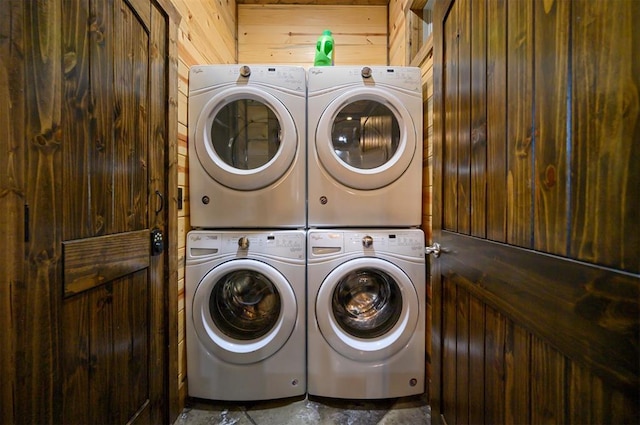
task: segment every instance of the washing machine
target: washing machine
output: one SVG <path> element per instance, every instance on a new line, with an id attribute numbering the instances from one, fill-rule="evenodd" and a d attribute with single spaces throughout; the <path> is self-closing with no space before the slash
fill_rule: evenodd
<path id="1" fill-rule="evenodd" d="M 187 235 L 185 282 L 186 341 L 188 394 L 193 397 L 214 400 L 241 401 L 275 399 L 304 395 L 306 390 L 305 339 L 305 230 L 251 231 L 246 232 L 194 230 Z"/>
<path id="2" fill-rule="evenodd" d="M 188 123 L 189 129 L 189 193 L 191 213 L 191 225 L 200 228 L 306 228 L 306 138 L 306 74 L 304 68 L 295 66 L 239 65 L 203 65 L 191 67 L 189 73 Z"/>
<path id="3" fill-rule="evenodd" d="M 421 224 L 422 190 L 422 131 L 423 125 L 421 75 L 418 67 L 372 67 L 336 66 L 309 68 L 307 80 L 308 100 L 308 226 L 320 228 L 361 227 L 415 227 Z"/>
<path id="4" fill-rule="evenodd" d="M 423 233 L 420 229 L 350 230 L 312 229 L 308 231 L 307 254 L 308 303 L 307 336 L 307 382 L 309 394 L 324 397 L 351 399 L 380 399 L 422 394 L 425 390 L 425 338 L 426 280 Z"/>

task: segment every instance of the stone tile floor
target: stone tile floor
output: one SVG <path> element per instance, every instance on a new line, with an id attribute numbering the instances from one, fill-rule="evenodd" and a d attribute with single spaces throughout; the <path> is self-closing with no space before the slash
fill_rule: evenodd
<path id="1" fill-rule="evenodd" d="M 194 399 L 187 399 L 187 405 L 176 421 L 174 425 L 427 425 L 431 424 L 430 408 L 422 396 L 395 399 L 375 400 L 342 400 L 311 397 L 262 402 L 226 403 Z"/>

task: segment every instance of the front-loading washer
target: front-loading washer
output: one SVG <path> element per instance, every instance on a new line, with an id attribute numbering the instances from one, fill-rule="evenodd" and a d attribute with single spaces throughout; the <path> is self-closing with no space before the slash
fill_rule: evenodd
<path id="1" fill-rule="evenodd" d="M 252 231 L 243 232 L 208 230 L 193 230 L 187 235 L 185 282 L 186 339 L 188 394 L 193 397 L 215 400 L 242 401 L 275 399 L 304 395 L 306 390 L 305 359 L 305 252 L 306 238 L 304 230 Z"/>
<path id="2" fill-rule="evenodd" d="M 278 65 L 200 65 L 189 68 L 188 122 L 189 130 L 188 148 L 190 216 L 191 226 L 201 228 L 304 228 L 306 224 L 306 73 L 303 67 Z"/>
<path id="3" fill-rule="evenodd" d="M 390 398 L 420 394 L 425 391 L 425 339 L 426 279 L 424 251 L 424 235 L 421 229 L 379 229 L 355 230 L 309 229 L 307 237 L 307 382 L 309 394 L 324 397 L 351 399 L 367 399 Z"/>
<path id="4" fill-rule="evenodd" d="M 422 166 L 423 162 L 422 139 L 423 117 L 421 75 L 418 67 L 373 67 L 337 66 L 310 68 L 307 76 L 308 106 L 308 226 L 320 228 L 361 227 L 418 227 L 422 219 Z"/>

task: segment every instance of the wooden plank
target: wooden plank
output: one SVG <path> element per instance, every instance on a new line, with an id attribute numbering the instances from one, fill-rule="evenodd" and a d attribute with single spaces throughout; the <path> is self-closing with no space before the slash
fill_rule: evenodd
<path id="1" fill-rule="evenodd" d="M 471 56 L 470 65 L 471 69 L 470 80 L 471 99 L 470 103 L 471 123 L 470 148 L 471 152 L 470 179 L 470 197 L 471 215 L 470 234 L 479 237 L 486 237 L 487 219 L 487 143 L 486 137 L 487 126 L 487 0 L 472 0 L 471 5 L 470 22 L 471 34 Z"/>
<path id="2" fill-rule="evenodd" d="M 20 326 L 16 339 L 16 353 L 20 353 L 21 361 L 16 363 L 16 380 L 14 413 L 16 419 L 24 423 L 50 423 L 56 421 L 55 415 L 56 383 L 60 382 L 57 366 L 52 359 L 56 359 L 59 342 L 59 310 L 60 242 L 63 217 L 61 213 L 63 196 L 61 143 L 62 79 L 62 0 L 54 0 L 46 2 L 25 2 L 24 48 L 25 70 L 23 87 L 25 102 L 25 124 L 24 142 L 29 142 L 25 166 L 26 203 L 30 208 L 29 234 L 34 236 L 25 247 L 25 274 L 23 283 L 12 288 L 12 300 L 14 304 L 15 320 Z"/>
<path id="3" fill-rule="evenodd" d="M 506 82 L 508 95 L 507 112 L 507 165 L 508 169 L 507 182 L 508 193 L 507 210 L 507 243 L 524 247 L 532 247 L 533 239 L 532 229 L 533 219 L 533 191 L 531 183 L 534 179 L 533 171 L 534 147 L 534 132 L 532 119 L 533 81 L 533 0 L 523 0 L 515 2 L 510 2 L 507 11 L 508 22 L 507 39 L 508 45 L 507 52 L 508 72 Z"/>
<path id="4" fill-rule="evenodd" d="M 471 164 L 471 70 L 471 43 L 470 12 L 471 2 L 464 0 L 456 0 L 458 12 L 458 32 L 457 36 L 458 46 L 458 108 L 457 113 L 458 117 L 457 138 L 457 185 L 456 189 L 457 199 L 457 231 L 464 234 L 470 234 L 471 214 L 471 174 L 470 170 Z"/>
<path id="5" fill-rule="evenodd" d="M 64 288 L 64 296 L 70 296 L 95 287 L 149 266 L 150 244 L 149 230 L 138 231 L 63 242 L 63 268 L 65 281 Z"/>
<path id="6" fill-rule="evenodd" d="M 440 423 L 440 416 L 443 412 L 444 403 L 443 374 L 443 345 L 444 341 L 443 296 L 443 282 L 440 271 L 440 262 L 432 256 L 428 256 L 432 293 L 433 310 L 432 315 L 433 321 L 431 329 L 432 352 L 431 356 L 432 378 L 429 388 L 432 413 L 432 420 L 434 424 Z M 442 182 L 444 138 L 444 116 L 440 114 L 433 120 L 433 156 L 434 160 L 432 164 L 433 187 L 432 196 L 432 219 L 431 223 L 433 232 L 431 241 L 439 239 L 442 222 Z M 434 18 L 433 61 L 433 99 L 434 109 L 444 110 L 443 74 L 444 70 L 444 20 L 449 6 L 443 2 L 435 3 Z"/>
<path id="7" fill-rule="evenodd" d="M 458 131 L 459 127 L 458 106 L 459 93 L 458 88 L 459 74 L 458 29 L 458 3 L 455 1 L 444 23 L 444 80 L 443 84 L 444 96 L 443 102 L 444 128 L 443 153 L 444 157 L 443 192 L 443 229 L 457 231 L 457 213 L 458 163 Z"/>
<path id="8" fill-rule="evenodd" d="M 90 323 L 88 297 L 74 297 L 64 301 L 61 318 L 62 342 L 60 353 L 61 359 L 61 375 L 63 379 L 60 389 L 64 395 L 61 399 L 61 423 L 74 424 L 90 423 L 89 411 L 90 401 L 89 387 L 90 377 L 90 363 L 91 359 L 89 331 Z"/>
<path id="9" fill-rule="evenodd" d="M 89 333 L 90 361 L 89 402 L 89 406 L 78 406 L 88 409 L 90 418 L 89 423 L 116 423 L 120 412 L 115 408 L 114 399 L 117 395 L 117 391 L 109 385 L 117 380 L 119 373 L 114 362 L 114 353 L 113 298 L 114 286 L 122 283 L 113 281 L 95 289 L 87 294 L 89 301 Z"/>
<path id="10" fill-rule="evenodd" d="M 562 255 L 567 255 L 568 222 L 567 217 L 567 187 L 571 180 L 569 173 L 567 146 L 567 131 L 568 113 L 567 106 L 569 71 L 570 2 L 565 0 L 555 2 L 554 6 L 538 3 L 534 4 L 535 46 L 535 90 L 534 94 L 535 116 L 535 176 L 538 176 L 535 183 L 534 246 L 536 250 Z"/>
<path id="11" fill-rule="evenodd" d="M 506 318 L 498 311 L 488 306 L 485 309 L 485 379 L 484 383 L 485 395 L 484 413 L 485 423 L 490 424 L 501 424 L 505 423 L 505 399 L 506 393 L 505 370 L 505 358 Z"/>
<path id="12" fill-rule="evenodd" d="M 286 47 L 269 47 L 258 50 L 252 49 L 248 51 L 239 50 L 239 57 L 242 63 L 271 63 L 286 64 L 309 67 L 313 65 L 315 53 L 315 48 L 307 46 L 288 46 Z M 382 46 L 363 49 L 357 46 L 338 46 L 336 54 L 337 65 L 359 65 L 363 64 L 372 65 L 386 65 L 386 48 Z"/>
<path id="13" fill-rule="evenodd" d="M 530 387 L 531 380 L 530 371 L 530 355 L 531 351 L 530 342 L 530 334 L 524 328 L 507 319 L 506 327 L 505 372 L 506 372 L 505 403 L 505 413 L 506 423 L 520 424 L 531 423 L 530 412 L 532 408 L 532 403 Z"/>
<path id="14" fill-rule="evenodd" d="M 88 219 L 90 228 L 85 236 L 97 236 L 104 235 L 108 229 L 113 229 L 114 212 L 111 168 L 114 156 L 115 141 L 112 134 L 114 129 L 113 109 L 114 103 L 114 68 L 112 60 L 114 36 L 114 0 L 107 0 L 98 2 L 91 2 L 91 20 L 89 26 L 89 47 L 91 100 L 92 110 L 88 143 L 88 149 L 91 172 L 89 177 L 90 195 L 90 213 Z"/>
<path id="15" fill-rule="evenodd" d="M 91 139 L 90 130 L 90 118 L 89 53 L 89 34 L 86 30 L 86 24 L 89 20 L 89 0 L 75 0 L 62 9 L 62 21 L 66 23 L 63 27 L 62 41 L 65 48 L 63 61 L 64 73 L 62 121 L 59 125 L 66 130 L 61 132 L 63 163 L 75 165 L 71 167 L 65 167 L 63 171 L 63 184 L 65 195 L 62 211 L 66 225 L 64 227 L 63 240 L 76 239 L 91 236 L 93 224 L 90 220 L 90 194 L 88 178 L 90 144 L 85 142 Z"/>
<path id="16" fill-rule="evenodd" d="M 456 382 L 455 387 L 456 392 L 455 401 L 455 423 L 469 423 L 469 412 L 470 406 L 469 402 L 470 394 L 470 349 L 469 342 L 470 334 L 469 293 L 461 287 L 456 287 L 456 303 L 455 307 L 456 315 L 456 361 L 455 378 Z"/>
<path id="17" fill-rule="evenodd" d="M 539 339 L 534 337 L 531 342 L 531 423 L 565 423 L 564 413 L 565 409 L 564 403 L 565 393 L 564 395 L 565 379 L 564 373 L 565 367 L 565 358 L 557 351 Z"/>
<path id="18" fill-rule="evenodd" d="M 311 66 L 314 58 L 316 40 L 324 29 L 331 29 L 336 45 L 336 65 L 360 64 L 387 65 L 387 14 L 386 7 L 364 6 L 341 6 L 239 5 L 238 10 L 238 63 L 282 63 Z"/>
<path id="19" fill-rule="evenodd" d="M 0 418 L 7 423 L 14 423 L 18 420 L 14 416 L 16 389 L 16 340 L 17 324 L 12 304 L 15 287 L 18 283 L 25 281 L 24 259 L 25 245 L 24 211 L 25 207 L 25 162 L 27 149 L 25 142 L 25 104 L 24 91 L 25 59 L 21 53 L 23 49 L 25 21 L 23 2 L 15 0 L 3 3 L 3 10 L 0 14 L 0 100 L 0 174 L 0 208 L 3 213 L 0 216 L 0 234 L 3 235 L 0 244 L 0 323 L 3 334 L 3 341 L 0 347 L 0 374 L 3 378 L 3 384 L 0 390 Z"/>
<path id="20" fill-rule="evenodd" d="M 572 178 L 570 256 L 582 260 L 640 273 L 640 205 L 638 194 L 640 183 L 640 125 L 640 98 L 637 93 L 640 82 L 640 64 L 636 53 L 640 44 L 640 32 L 636 24 L 640 18 L 640 8 L 635 0 L 612 1 L 573 1 L 572 36 L 573 53 L 572 60 L 571 148 L 572 152 L 571 174 Z"/>
<path id="21" fill-rule="evenodd" d="M 628 274 L 513 247 L 458 235 L 443 231 L 440 243 L 450 251 L 440 258 L 442 272 L 445 276 L 456 270 L 455 276 L 465 276 L 459 283 L 472 293 L 510 318 L 537 337 L 546 341 L 566 356 L 589 367 L 611 385 L 632 396 L 637 394 L 640 383 L 640 366 L 637 361 L 640 342 L 637 330 L 640 320 L 637 314 L 640 297 L 640 276 Z"/>
<path id="22" fill-rule="evenodd" d="M 302 5 L 339 5 L 343 6 L 356 5 L 381 5 L 385 6 L 389 4 L 389 0 L 235 0 L 238 5 L 260 4 L 267 5 L 279 4 Z"/>
<path id="23" fill-rule="evenodd" d="M 161 201 L 154 190 L 149 190 L 149 167 L 151 159 L 149 155 L 149 145 L 151 141 L 151 135 L 157 136 L 156 132 L 152 132 L 149 119 L 150 107 L 149 94 L 149 88 L 153 87 L 161 92 L 154 92 L 153 95 L 164 95 L 164 87 L 150 86 L 150 60 L 149 56 L 152 52 L 152 46 L 146 29 L 139 20 L 132 20 L 131 24 L 132 48 L 132 72 L 131 81 L 135 89 L 130 92 L 132 112 L 127 117 L 131 122 L 130 126 L 132 139 L 131 143 L 132 151 L 128 171 L 129 177 L 130 194 L 127 230 L 138 230 L 152 227 L 148 216 L 150 212 L 164 207 Z M 163 153 L 165 137 L 152 141 L 160 143 Z M 164 157 L 160 162 L 160 167 L 164 172 Z M 146 8 L 150 7 L 147 1 Z M 163 187 L 160 193 L 164 192 Z"/>
<path id="24" fill-rule="evenodd" d="M 569 375 L 567 389 L 568 395 L 567 400 L 567 413 L 570 423 L 583 424 L 596 424 L 611 423 L 608 409 L 605 408 L 603 386 L 602 380 L 595 376 L 586 368 L 581 366 L 575 362 L 569 361 L 567 366 Z"/>
<path id="25" fill-rule="evenodd" d="M 507 205 L 507 184 L 505 160 L 507 148 L 507 91 L 505 85 L 507 78 L 507 55 L 506 30 L 507 26 L 506 5 L 505 0 L 487 0 L 487 133 L 486 138 L 487 148 L 487 187 L 492 189 L 487 191 L 487 238 L 496 241 L 506 241 Z"/>
<path id="26" fill-rule="evenodd" d="M 444 343 L 442 349 L 442 412 L 446 417 L 447 423 L 458 423 L 456 418 L 457 410 L 456 388 L 457 384 L 456 373 L 457 362 L 456 315 L 456 305 L 457 287 L 454 282 L 443 280 L 442 308 L 443 314 L 443 323 L 442 330 Z"/>
<path id="27" fill-rule="evenodd" d="M 468 423 L 473 424 L 479 424 L 484 423 L 485 387 L 485 351 L 484 347 L 485 335 L 485 306 L 476 296 L 469 296 L 469 349 L 470 353 L 469 366 L 469 419 Z"/>
<path id="28" fill-rule="evenodd" d="M 227 6 L 226 2 L 209 2 L 202 0 L 171 0 L 183 18 L 179 24 L 182 36 L 178 41 L 187 44 L 195 57 L 201 56 L 203 59 L 191 64 L 222 63 L 236 63 L 236 45 L 237 33 L 236 28 L 237 22 L 235 18 L 236 8 Z"/>

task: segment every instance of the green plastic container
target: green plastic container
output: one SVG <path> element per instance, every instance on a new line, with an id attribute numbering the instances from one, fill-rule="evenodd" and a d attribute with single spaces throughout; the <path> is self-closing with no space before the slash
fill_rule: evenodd
<path id="1" fill-rule="evenodd" d="M 322 34 L 318 39 L 316 46 L 316 50 L 314 62 L 314 66 L 330 66 L 334 65 L 334 40 L 332 34 L 330 30 L 324 30 Z"/>

